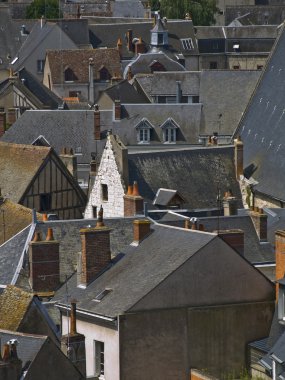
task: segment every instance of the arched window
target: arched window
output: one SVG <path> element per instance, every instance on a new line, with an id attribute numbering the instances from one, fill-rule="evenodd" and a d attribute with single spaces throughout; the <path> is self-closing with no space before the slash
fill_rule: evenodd
<path id="1" fill-rule="evenodd" d="M 64 80 L 67 82 L 69 82 L 77 80 L 77 78 L 73 71 L 71 70 L 73 69 L 67 68 L 64 72 Z"/>
<path id="2" fill-rule="evenodd" d="M 111 76 L 109 72 L 105 66 L 102 66 L 99 70 L 99 79 L 102 80 L 106 80 L 106 81 L 111 79 Z"/>

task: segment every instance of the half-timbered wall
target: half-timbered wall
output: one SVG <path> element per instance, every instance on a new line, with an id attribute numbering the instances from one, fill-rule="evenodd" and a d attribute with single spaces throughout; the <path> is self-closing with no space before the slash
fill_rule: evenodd
<path id="1" fill-rule="evenodd" d="M 82 214 L 85 206 L 85 196 L 79 187 L 76 186 L 69 175 L 69 173 L 65 173 L 65 167 L 52 156 L 50 156 L 46 163 L 41 169 L 22 198 L 20 203 L 29 208 L 35 208 L 37 212 L 46 213 L 56 213 L 60 219 L 75 219 L 82 218 Z"/>

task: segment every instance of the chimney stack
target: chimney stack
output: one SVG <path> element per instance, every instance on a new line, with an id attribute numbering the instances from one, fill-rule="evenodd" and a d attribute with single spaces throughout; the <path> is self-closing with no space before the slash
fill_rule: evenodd
<path id="1" fill-rule="evenodd" d="M 49 227 L 45 241 L 41 240 L 40 232 L 36 232 L 33 241 L 30 242 L 29 247 L 29 257 L 30 279 L 30 283 L 32 288 L 34 292 L 39 293 L 51 292 L 55 291 L 58 287 L 60 283 L 59 253 L 59 242 L 54 240 L 53 235 L 53 230 Z"/>
<path id="2" fill-rule="evenodd" d="M 100 115 L 99 106 L 97 105 L 95 106 L 94 117 L 94 139 L 97 140 L 101 140 L 101 130 Z"/>
<path id="3" fill-rule="evenodd" d="M 61 159 L 64 164 L 67 168 L 71 175 L 77 180 L 77 157 L 74 155 L 73 150 L 72 148 L 63 148 L 61 153 L 60 156 Z"/>
<path id="4" fill-rule="evenodd" d="M 237 198 L 233 196 L 233 195 L 230 189 L 229 191 L 226 192 L 223 199 L 223 202 L 224 216 L 228 216 L 237 215 Z"/>
<path id="5" fill-rule="evenodd" d="M 0 136 L 1 138 L 4 134 L 6 130 L 6 112 L 0 112 Z"/>
<path id="6" fill-rule="evenodd" d="M 117 43 L 117 49 L 119 52 L 120 57 L 122 57 L 122 46 L 123 46 L 121 38 L 118 38 Z"/>
<path id="7" fill-rule="evenodd" d="M 85 341 L 85 337 L 83 334 L 77 333 L 76 324 L 76 301 L 72 299 L 71 303 L 70 318 L 70 334 L 63 335 L 61 338 L 61 349 L 64 353 L 78 369 L 82 374 L 85 379 L 86 373 L 86 358 Z"/>
<path id="8" fill-rule="evenodd" d="M 256 207 L 254 208 L 255 209 L 250 211 L 250 216 L 254 226 L 257 234 L 260 241 L 263 242 L 267 241 L 267 214 L 263 213 L 263 209 Z"/>
<path id="9" fill-rule="evenodd" d="M 239 229 L 233 229 L 229 230 L 225 230 L 213 231 L 218 234 L 218 236 L 233 248 L 242 256 L 244 256 L 244 231 Z"/>
<path id="10" fill-rule="evenodd" d="M 105 226 L 103 220 L 103 209 L 101 205 L 98 215 L 97 223 L 95 228 L 84 228 L 80 230 L 81 240 L 82 244 L 81 261 L 81 274 L 80 281 L 82 285 L 86 286 L 96 278 L 100 272 L 102 272 L 111 262 L 110 235 L 111 229 Z"/>
<path id="11" fill-rule="evenodd" d="M 276 268 L 276 272 L 275 277 L 276 281 L 280 280 L 281 279 L 285 276 L 285 230 L 277 230 L 275 233 L 275 250 Z M 278 295 L 279 285 L 277 281 L 276 285 L 276 300 L 278 300 Z"/>
<path id="12" fill-rule="evenodd" d="M 141 220 L 134 220 L 133 224 L 134 230 L 134 242 L 137 243 L 141 242 L 145 237 L 149 235 L 151 231 L 150 228 L 151 222 L 147 219 L 143 219 Z"/>
<path id="13" fill-rule="evenodd" d="M 239 180 L 241 175 L 243 175 L 243 143 L 241 140 L 240 136 L 238 136 L 236 140 L 235 138 L 234 144 L 235 164 L 236 176 L 237 180 Z"/>
<path id="14" fill-rule="evenodd" d="M 4 344 L 3 349 L 3 357 L 1 361 L 1 354 L 0 357 L 0 379 L 6 380 L 16 380 L 20 379 L 22 370 L 22 360 L 19 359 L 17 353 L 16 344 L 9 341 L 8 343 Z M 0 352 L 1 350 L 1 344 L 0 346 Z"/>
<path id="15" fill-rule="evenodd" d="M 114 105 L 114 120 L 120 120 L 122 115 L 121 114 L 121 104 L 120 100 L 115 100 Z"/>
<path id="16" fill-rule="evenodd" d="M 133 51 L 133 41 L 132 43 L 133 38 L 133 34 L 131 29 L 128 29 L 127 34 L 126 32 L 127 40 L 127 47 L 129 51 Z"/>
<path id="17" fill-rule="evenodd" d="M 129 185 L 128 187 L 128 191 L 124 196 L 124 215 L 125 217 L 130 216 L 134 216 L 139 214 L 143 214 L 144 206 L 143 198 L 140 196 L 138 186 L 138 184 L 135 180 L 133 186 Z"/>
<path id="18" fill-rule="evenodd" d="M 135 53 L 136 55 L 145 53 L 145 51 L 146 51 L 144 42 L 143 42 L 141 37 L 139 37 L 139 39 L 135 44 Z"/>
<path id="19" fill-rule="evenodd" d="M 181 103 L 182 96 L 181 85 L 181 81 L 176 81 L 176 103 Z"/>
<path id="20" fill-rule="evenodd" d="M 89 68 L 88 66 L 89 72 L 89 90 L 88 99 L 92 106 L 94 103 L 94 62 L 93 58 L 89 58 Z"/>

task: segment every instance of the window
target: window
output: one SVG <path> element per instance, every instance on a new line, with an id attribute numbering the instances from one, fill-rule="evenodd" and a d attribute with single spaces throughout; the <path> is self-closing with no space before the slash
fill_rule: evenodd
<path id="1" fill-rule="evenodd" d="M 285 324 L 285 286 L 279 283 L 278 298 L 278 317 L 279 321 L 283 321 Z"/>
<path id="2" fill-rule="evenodd" d="M 161 33 L 158 33 L 157 36 L 157 41 L 159 45 L 162 45 L 163 43 L 163 35 L 165 34 Z"/>
<path id="3" fill-rule="evenodd" d="M 76 147 L 74 151 L 75 155 L 82 155 L 82 148 L 80 147 Z"/>
<path id="4" fill-rule="evenodd" d="M 40 211 L 50 211 L 51 209 L 51 194 L 49 193 L 43 193 L 41 194 L 40 195 Z"/>
<path id="5" fill-rule="evenodd" d="M 238 65 L 234 65 L 233 68 L 235 70 L 239 70 L 240 68 L 240 66 Z"/>
<path id="6" fill-rule="evenodd" d="M 150 64 L 150 68 L 152 73 L 158 71 L 166 71 L 165 67 L 159 62 L 159 61 L 155 60 Z"/>
<path id="7" fill-rule="evenodd" d="M 257 70 L 262 70 L 263 69 L 263 65 L 257 65 Z"/>
<path id="8" fill-rule="evenodd" d="M 44 69 L 45 60 L 37 60 L 37 72 L 39 73 L 43 73 Z"/>
<path id="9" fill-rule="evenodd" d="M 100 378 L 98 379 L 104 379 L 104 342 L 98 341 L 94 341 L 94 357 L 95 361 L 94 365 L 95 369 L 94 374 L 96 376 Z"/>
<path id="10" fill-rule="evenodd" d="M 163 141 L 166 143 L 175 143 L 176 141 L 177 129 L 179 128 L 177 124 L 172 118 L 168 118 L 161 126 L 161 128 L 163 132 Z"/>
<path id="11" fill-rule="evenodd" d="M 103 66 L 100 70 L 99 68 L 99 79 L 102 80 L 106 80 L 106 81 L 111 79 L 111 76 L 109 72 L 106 67 Z"/>
<path id="12" fill-rule="evenodd" d="M 97 218 L 97 207 L 96 206 L 92 206 L 92 208 L 93 218 Z"/>
<path id="13" fill-rule="evenodd" d="M 136 128 L 137 132 L 137 139 L 138 143 L 149 143 L 150 141 L 151 130 L 153 127 L 151 123 L 145 118 L 143 118 L 137 125 L 135 128 Z"/>
<path id="14" fill-rule="evenodd" d="M 212 61 L 211 63 L 210 61 L 210 67 L 208 68 L 213 69 L 217 69 L 217 62 L 216 61 Z"/>
<path id="15" fill-rule="evenodd" d="M 101 197 L 102 201 L 108 201 L 108 185 L 106 184 L 101 184 Z"/>
<path id="16" fill-rule="evenodd" d="M 77 96 L 81 94 L 81 91 L 69 91 L 69 97 L 79 97 Z"/>
<path id="17" fill-rule="evenodd" d="M 192 103 L 199 103 L 199 96 L 192 96 Z"/>
<path id="18" fill-rule="evenodd" d="M 183 49 L 186 50 L 193 50 L 194 48 L 194 46 L 191 38 L 186 38 L 188 39 L 182 39 L 180 40 L 182 44 Z"/>
<path id="19" fill-rule="evenodd" d="M 99 302 L 107 295 L 113 290 L 109 288 L 107 288 L 105 289 L 97 295 L 94 299 L 94 301 Z"/>
<path id="20" fill-rule="evenodd" d="M 69 68 L 67 68 L 64 72 L 64 78 L 65 82 L 72 82 L 76 80 L 77 80 L 77 78 L 73 71 Z"/>

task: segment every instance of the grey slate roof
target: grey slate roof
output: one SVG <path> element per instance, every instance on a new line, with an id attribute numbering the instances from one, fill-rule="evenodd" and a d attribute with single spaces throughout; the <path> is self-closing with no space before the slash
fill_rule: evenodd
<path id="1" fill-rule="evenodd" d="M 0 285 L 4 285 L 11 284 L 14 276 L 17 270 L 18 265 L 24 249 L 30 230 L 31 226 L 27 226 L 26 228 L 17 234 L 6 242 L 0 246 Z"/>
<path id="2" fill-rule="evenodd" d="M 285 80 L 284 58 L 285 50 L 285 36 L 284 27 L 282 27 L 280 35 L 276 43 L 258 84 L 236 132 L 236 135 L 240 135 L 244 143 L 244 169 L 253 164 L 253 171 L 251 170 L 252 177 L 259 183 L 254 187 L 258 191 L 276 199 L 285 201 L 285 193 L 284 189 L 285 173 L 284 167 L 285 161 L 285 135 L 283 126 L 285 110 L 284 106 L 285 100 L 283 84 Z"/>
<path id="3" fill-rule="evenodd" d="M 190 208 L 208 208 L 217 206 L 217 190 L 219 186 L 222 194 L 229 189 L 238 197 L 241 208 L 241 196 L 239 187 L 235 178 L 235 174 L 233 158 L 233 146 L 226 147 L 206 148 L 194 148 L 190 149 L 156 152 L 134 153 L 130 151 L 128 156 L 129 172 L 129 182 L 138 181 L 140 192 L 147 202 L 152 203 L 158 189 L 162 187 L 165 188 L 178 190 L 179 194 L 185 199 L 185 207 Z"/>
<path id="4" fill-rule="evenodd" d="M 34 335 L 15 332 L 4 330 L 0 330 L 0 338 L 2 345 L 6 343 L 12 339 L 18 340 L 17 351 L 18 356 L 22 361 L 23 368 L 27 362 L 31 362 L 33 361 L 43 345 L 47 339 L 47 336 Z"/>
<path id="5" fill-rule="evenodd" d="M 71 296 L 80 301 L 77 304 L 78 309 L 84 309 L 105 316 L 116 317 L 119 313 L 123 313 L 129 309 L 144 296 L 152 290 L 200 249 L 214 239 L 216 235 L 205 233 L 194 233 L 190 230 L 171 228 L 163 226 L 154 225 L 152 234 L 146 239 L 142 241 L 138 247 L 130 247 L 123 251 L 125 256 L 99 277 L 85 289 L 76 288 L 76 276 L 73 276 L 68 283 L 68 290 L 70 288 Z M 94 297 L 106 288 L 110 288 L 113 290 L 98 303 L 93 301 Z M 64 302 L 65 293 L 63 289 L 60 289 L 54 298 L 59 302 Z"/>
<path id="6" fill-rule="evenodd" d="M 238 215 L 234 216 L 230 216 L 226 217 L 222 216 L 216 217 L 198 217 L 199 223 L 204 225 L 206 231 L 212 232 L 219 230 L 233 230 L 240 229 L 244 231 L 244 257 L 252 264 L 271 263 L 275 262 L 275 255 L 273 246 L 269 242 L 260 244 L 254 227 L 251 218 L 247 215 L 242 216 Z M 167 214 L 158 222 L 165 224 L 184 227 L 185 217 L 178 217 L 180 215 Z M 179 214 L 179 210 L 175 213 Z"/>
<path id="7" fill-rule="evenodd" d="M 146 96 L 137 92 L 133 86 L 126 80 L 124 80 L 107 88 L 104 92 L 107 95 L 114 101 L 119 99 L 121 103 L 131 104 L 131 103 L 135 104 L 144 103 L 149 103 L 149 101 Z"/>

